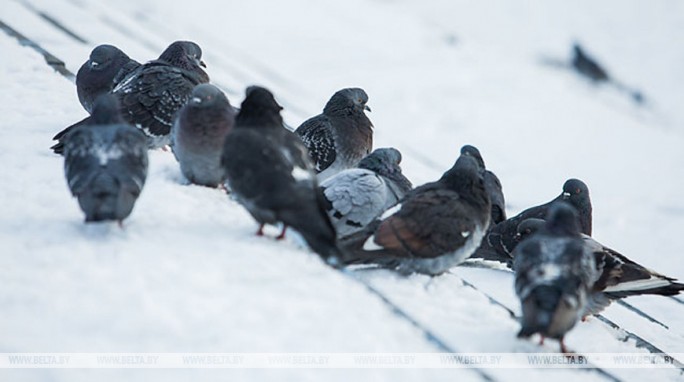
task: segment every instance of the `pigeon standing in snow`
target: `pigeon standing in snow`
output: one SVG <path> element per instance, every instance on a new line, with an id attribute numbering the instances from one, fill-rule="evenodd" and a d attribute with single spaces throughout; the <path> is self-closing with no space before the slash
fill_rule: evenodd
<path id="1" fill-rule="evenodd" d="M 247 89 L 245 99 L 237 116 L 235 129 L 227 135 L 221 163 L 226 171 L 228 185 L 238 201 L 245 207 L 260 225 L 257 234 L 261 236 L 263 225 L 283 222 L 284 228 L 279 238 L 284 237 L 285 229 L 290 226 L 299 232 L 311 248 L 330 264 L 337 264 L 341 256 L 336 245 L 336 233 L 325 212 L 323 196 L 318 187 L 316 177 L 305 146 L 295 134 L 283 128 L 283 122 L 280 112 L 282 108 L 275 100 L 271 92 L 264 88 L 254 86 Z"/>
<path id="2" fill-rule="evenodd" d="M 146 137 L 137 129 L 125 123 L 119 114 L 118 100 L 113 96 L 107 94 L 98 98 L 94 105 L 91 124 L 76 128 L 69 132 L 64 149 L 64 167 L 68 185 L 73 195 L 78 198 L 79 204 L 86 216 L 86 222 L 110 220 L 121 222 L 130 215 L 136 201 L 142 190 L 147 174 L 148 162 Z"/>
<path id="3" fill-rule="evenodd" d="M 386 211 L 379 220 L 371 224 L 363 231 L 349 237 L 344 243 L 348 264 L 361 263 L 371 263 L 394 269 L 403 274 L 415 272 L 433 275 L 441 274 L 469 257 L 478 246 L 489 224 L 490 216 L 490 202 L 478 163 L 470 155 L 461 155 L 452 168 L 445 173 L 438 181 L 423 185 L 408 193 L 400 203 Z"/>
<path id="4" fill-rule="evenodd" d="M 88 113 L 92 112 L 93 104 L 98 97 L 103 94 L 109 93 L 130 73 L 139 67 L 141 64 L 131 58 L 115 46 L 103 44 L 94 48 L 90 54 L 89 58 L 80 68 L 76 76 L 76 85 L 78 97 L 81 104 Z"/>
<path id="5" fill-rule="evenodd" d="M 345 170 L 321 182 L 321 188 L 328 203 L 327 211 L 331 221 L 336 229 L 338 237 L 344 237 L 359 231 L 390 207 L 396 204 L 412 187 L 411 183 L 402 173 L 400 165 L 401 159 L 401 153 L 393 148 L 382 148 L 376 150 L 360 161 L 357 168 Z"/>
<path id="6" fill-rule="evenodd" d="M 211 187 L 217 187 L 223 184 L 225 177 L 225 172 L 220 162 L 226 135 L 233 129 L 236 112 L 223 92 L 212 84 L 199 84 L 193 91 L 189 101 L 180 111 L 172 130 L 174 144 L 171 148 L 180 164 L 182 173 L 191 183 Z"/>
<path id="7" fill-rule="evenodd" d="M 490 225 L 492 226 L 506 220 L 505 203 L 501 182 L 495 174 L 486 169 L 483 159 L 479 150 L 475 147 L 471 145 L 464 145 L 461 149 L 461 154 L 472 156 L 478 163 L 481 168 L 482 175 L 485 183 L 485 187 L 489 195 L 492 204 Z"/>
<path id="8" fill-rule="evenodd" d="M 485 236 L 480 246 L 472 257 L 501 262 L 510 264 L 512 251 L 518 243 L 516 236 L 519 224 L 524 220 L 531 218 L 545 219 L 551 206 L 559 201 L 564 201 L 570 204 L 577 210 L 579 217 L 579 223 L 581 232 L 587 235 L 591 235 L 592 229 L 592 206 L 587 185 L 579 179 L 569 179 L 564 183 L 562 193 L 551 201 L 545 204 L 527 209 L 517 215 L 491 227 Z"/>
<path id="9" fill-rule="evenodd" d="M 560 340 L 561 352 L 567 352 L 563 340 L 567 332 L 572 329 L 583 315 L 594 284 L 599 277 L 594 256 L 582 239 L 575 210 L 572 206 L 562 202 L 558 202 L 551 206 L 544 226 L 536 233 L 519 244 L 514 252 L 515 290 L 521 302 L 522 310 L 522 327 L 517 336 L 525 338 L 537 333 L 542 336 L 542 341 L 546 337 Z"/>
<path id="10" fill-rule="evenodd" d="M 129 123 L 142 130 L 148 137 L 148 147 L 153 148 L 161 148 L 171 143 L 170 130 L 177 111 L 187 102 L 194 87 L 199 84 L 209 82 L 209 78 L 202 68 L 206 65 L 201 61 L 202 51 L 197 44 L 187 41 L 175 41 L 160 56 L 157 60 L 150 61 L 132 72 L 115 87 L 112 92 L 119 100 L 122 117 Z M 91 123 L 89 117 L 57 134 L 53 139 L 60 141 L 51 148 L 57 153 L 61 153 L 66 132 L 73 128 Z"/>
<path id="11" fill-rule="evenodd" d="M 603 245 L 588 235 L 581 234 L 585 245 L 594 254 L 597 270 L 600 276 L 593 286 L 584 315 L 597 314 L 604 309 L 613 301 L 625 297 L 648 294 L 670 296 L 679 294 L 684 288 L 684 284 L 677 283 L 675 279 L 665 276 L 642 266 L 616 251 Z M 545 220 L 532 218 L 523 221 L 518 228 L 518 240 L 522 241 L 541 229 L 545 224 Z"/>
<path id="12" fill-rule="evenodd" d="M 315 167 L 319 180 L 323 180 L 345 169 L 356 167 L 359 161 L 371 152 L 373 144 L 373 126 L 364 111 L 370 109 L 366 104 L 368 100 L 368 96 L 364 90 L 359 88 L 345 88 L 335 93 L 324 107 L 323 113 L 309 119 L 300 125 L 295 131 L 302 139 L 308 150 Z"/>

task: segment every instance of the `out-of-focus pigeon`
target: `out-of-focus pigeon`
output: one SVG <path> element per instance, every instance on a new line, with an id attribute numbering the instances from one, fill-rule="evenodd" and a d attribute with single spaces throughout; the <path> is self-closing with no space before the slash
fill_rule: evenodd
<path id="1" fill-rule="evenodd" d="M 137 129 L 127 124 L 119 114 L 119 104 L 114 96 L 105 94 L 96 100 L 93 110 L 91 124 L 76 128 L 69 132 L 64 149 L 64 167 L 68 185 L 73 195 L 78 198 L 79 204 L 86 216 L 86 222 L 110 220 L 121 222 L 130 215 L 136 201 L 142 190 L 147 175 L 148 161 L 146 137 Z"/>
<path id="2" fill-rule="evenodd" d="M 563 340 L 566 334 L 583 315 L 594 284 L 599 277 L 594 256 L 581 238 L 576 213 L 573 207 L 563 202 L 559 202 L 551 206 L 544 227 L 517 246 L 514 252 L 515 290 L 521 302 L 522 310 L 522 327 L 517 336 L 526 338 L 537 333 L 544 337 L 559 339 L 562 352 L 567 352 Z"/>
<path id="3" fill-rule="evenodd" d="M 212 187 L 216 187 L 222 185 L 225 179 L 225 172 L 221 164 L 221 156 L 226 135 L 232 130 L 235 123 L 236 110 L 232 107 L 224 93 L 216 87 L 210 84 L 199 84 L 193 91 L 188 103 L 181 108 L 172 130 L 174 144 L 172 148 L 175 155 L 180 164 L 183 175 L 192 183 Z"/>
<path id="4" fill-rule="evenodd" d="M 531 218 L 545 219 L 548 213 L 549 207 L 559 201 L 564 201 L 570 204 L 578 211 L 580 229 L 583 234 L 591 235 L 592 225 L 592 207 L 588 188 L 585 183 L 577 179 L 569 179 L 564 183 L 562 193 L 557 197 L 548 203 L 530 208 L 513 217 L 491 227 L 485 236 L 479 248 L 472 257 L 501 262 L 510 263 L 511 254 L 518 242 L 516 236 L 519 224 L 524 220 Z"/>
<path id="5" fill-rule="evenodd" d="M 588 235 L 581 234 L 585 244 L 594 255 L 597 268 L 600 276 L 594 285 L 584 315 L 597 314 L 608 306 L 612 301 L 626 297 L 645 294 L 669 296 L 679 294 L 684 288 L 684 284 L 677 283 L 675 279 L 665 276 L 638 264 L 616 251 L 603 245 Z M 518 227 L 518 237 L 521 241 L 543 228 L 545 220 L 531 218 L 523 221 Z"/>
<path id="6" fill-rule="evenodd" d="M 178 110 L 187 102 L 194 87 L 199 84 L 209 82 L 209 77 L 201 68 L 206 65 L 201 61 L 202 52 L 197 44 L 187 41 L 175 41 L 160 55 L 159 59 L 148 62 L 132 72 L 115 87 L 112 92 L 119 100 L 121 113 L 124 119 L 129 123 L 142 130 L 148 137 L 148 147 L 153 148 L 161 148 L 171 143 L 170 131 L 173 121 Z M 56 134 L 53 139 L 60 141 L 51 148 L 57 153 L 61 153 L 63 146 L 63 140 L 69 130 L 78 126 L 90 124 L 89 117 Z"/>
<path id="7" fill-rule="evenodd" d="M 573 44 L 573 51 L 572 66 L 577 72 L 596 82 L 610 81 L 609 76 L 605 69 L 595 60 L 584 52 L 584 51 L 578 43 Z"/>
<path id="8" fill-rule="evenodd" d="M 110 93 L 118 83 L 122 81 L 127 75 L 139 67 L 140 63 L 132 59 L 122 51 L 116 47 L 111 45 L 103 44 L 94 48 L 90 54 L 89 58 L 80 68 L 76 76 L 76 85 L 78 97 L 81 104 L 88 113 L 92 112 L 93 104 L 98 97 L 103 94 Z"/>
<path id="9" fill-rule="evenodd" d="M 305 121 L 295 131 L 302 139 L 308 150 L 315 167 L 319 180 L 323 180 L 345 169 L 356 167 L 359 161 L 371 152 L 373 144 L 373 125 L 364 111 L 370 109 L 366 104 L 368 100 L 368 96 L 364 90 L 359 88 L 345 88 L 335 93 L 326 104 L 322 113 Z"/>
<path id="10" fill-rule="evenodd" d="M 461 149 L 461 154 L 470 155 L 477 161 L 481 168 L 481 172 L 485 183 L 485 187 L 489 195 L 492 205 L 490 226 L 492 226 L 506 220 L 505 201 L 500 180 L 498 178 L 494 173 L 486 169 L 484 161 L 479 150 L 475 147 L 471 145 L 464 145 Z"/>
<path id="11" fill-rule="evenodd" d="M 344 237 L 359 231 L 380 215 L 387 209 L 397 203 L 412 187 L 411 183 L 402 173 L 400 165 L 401 159 L 401 153 L 393 148 L 381 148 L 374 151 L 359 162 L 358 168 L 344 170 L 323 181 L 320 186 L 327 201 L 327 213 L 336 229 L 338 237 Z"/>
<path id="12" fill-rule="evenodd" d="M 347 256 L 346 264 L 368 263 L 396 269 L 399 273 L 406 274 L 414 272 L 432 275 L 440 274 L 468 258 L 478 246 L 489 224 L 490 216 L 490 201 L 486 191 L 478 163 L 470 155 L 461 155 L 452 168 L 445 173 L 438 181 L 426 184 L 411 191 L 394 207 L 388 210 L 376 221 L 360 232 L 351 236 L 342 243 Z"/>
<path id="13" fill-rule="evenodd" d="M 261 235 L 263 225 L 281 222 L 285 225 L 279 238 L 284 237 L 285 228 L 290 226 L 299 232 L 311 248 L 330 264 L 337 265 L 341 256 L 336 245 L 336 235 L 324 209 L 324 198 L 318 186 L 314 170 L 305 147 L 297 135 L 283 128 L 283 123 L 280 113 L 281 107 L 275 100 L 271 92 L 264 88 L 252 86 L 246 90 L 246 97 L 237 116 L 235 129 L 227 135 L 221 163 L 226 171 L 228 185 L 240 204 L 244 206 L 261 226 L 256 234 Z"/>

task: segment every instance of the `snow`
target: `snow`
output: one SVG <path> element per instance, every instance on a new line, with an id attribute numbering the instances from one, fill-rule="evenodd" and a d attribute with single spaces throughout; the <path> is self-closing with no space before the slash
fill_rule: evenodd
<path id="1" fill-rule="evenodd" d="M 503 183 L 509 216 L 559 195 L 563 181 L 574 176 L 588 183 L 594 207 L 594 238 L 637 262 L 669 276 L 684 279 L 683 243 L 677 239 L 684 224 L 683 176 L 684 160 L 684 87 L 684 51 L 677 45 L 684 29 L 684 5 L 675 1 L 534 2 L 502 0 L 492 2 L 369 0 L 326 2 L 308 0 L 243 2 L 131 0 L 113 2 L 76 0 L 7 1 L 1 3 L 0 19 L 59 57 L 74 74 L 96 44 L 113 43 L 139 61 L 150 60 L 174 39 L 190 39 L 202 45 L 209 75 L 237 106 L 247 85 L 257 84 L 269 87 L 283 106 L 286 123 L 294 127 L 321 110 L 332 93 L 342 87 L 361 86 L 369 93 L 376 147 L 396 146 L 402 153 L 404 174 L 416 185 L 437 179 L 455 160 L 463 144 L 474 144 Z M 140 199 L 122 230 L 115 224 L 85 225 L 76 200 L 70 196 L 63 174 L 63 160 L 48 150 L 53 134 L 87 115 L 78 102 L 74 85 L 47 66 L 40 55 L 0 32 L 0 151 L 1 173 L 0 256 L 0 352 L 439 352 L 418 330 L 399 317 L 359 283 L 327 267 L 292 232 L 284 242 L 254 236 L 257 226 L 241 207 L 218 190 L 187 185 L 172 154 L 160 151 L 150 152 L 150 174 Z M 514 337 L 520 327 L 503 308 L 490 302 L 482 291 L 520 315 L 510 272 L 459 266 L 441 277 L 403 277 L 384 271 L 358 269 L 355 273 L 461 352 L 555 352 L 558 345 L 549 340 L 543 347 Z M 473 370 L 297 370 L 0 370 L 1 380 L 47 381 L 232 379 L 343 380 L 358 378 L 378 380 L 478 380 Z M 605 317 L 670 353 L 684 353 L 684 304 L 666 298 L 640 297 L 625 300 L 669 326 L 666 330 L 613 303 Z M 613 88 L 594 86 L 568 71 L 540 64 L 546 58 L 567 59 L 573 40 L 578 40 L 620 80 L 643 91 L 648 104 L 641 108 Z M 580 324 L 567 336 L 568 346 L 581 353 L 645 351 L 595 318 Z M 537 379 L 604 379 L 596 373 L 566 370 L 487 370 L 496 380 Z M 677 370 L 620 370 L 609 371 L 624 380 L 681 378 Z M 87 41 L 81 44 L 36 15 L 34 8 L 46 13 Z"/>

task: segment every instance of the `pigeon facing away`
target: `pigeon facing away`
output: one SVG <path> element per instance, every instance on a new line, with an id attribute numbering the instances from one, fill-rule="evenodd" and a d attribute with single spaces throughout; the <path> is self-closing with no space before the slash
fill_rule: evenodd
<path id="1" fill-rule="evenodd" d="M 387 211 L 376 221 L 364 230 L 344 241 L 348 264 L 361 263 L 375 264 L 394 269 L 403 274 L 415 272 L 431 275 L 438 275 L 459 264 L 469 257 L 478 246 L 489 224 L 490 216 L 490 201 L 485 188 L 478 163 L 470 155 L 461 155 L 452 168 L 445 173 L 438 181 L 423 185 L 408 193 L 400 203 Z"/>
<path id="2" fill-rule="evenodd" d="M 195 87 L 188 103 L 181 108 L 173 128 L 172 133 L 174 143 L 172 149 L 180 165 L 182 173 L 191 183 L 211 187 L 216 187 L 222 185 L 225 179 L 225 172 L 221 164 L 221 156 L 226 135 L 233 129 L 236 112 L 223 92 L 212 84 L 201 84 Z"/>
<path id="3" fill-rule="evenodd" d="M 486 169 L 483 159 L 478 149 L 471 145 L 464 145 L 461 149 L 461 154 L 472 156 L 478 163 L 482 170 L 481 171 L 485 183 L 485 187 L 490 198 L 492 204 L 490 225 L 494 225 L 506 220 L 505 203 L 501 182 L 495 174 Z"/>
<path id="4" fill-rule="evenodd" d="M 120 223 L 129 216 L 142 189 L 147 175 L 148 161 L 146 137 L 137 129 L 125 123 L 119 114 L 119 106 L 116 98 L 111 95 L 103 95 L 97 99 L 94 105 L 91 124 L 76 128 L 69 132 L 64 149 L 64 167 L 68 185 L 73 195 L 78 198 L 79 204 L 86 216 L 86 222 L 114 220 Z"/>
<path id="5" fill-rule="evenodd" d="M 545 224 L 539 231 L 520 243 L 514 251 L 515 290 L 521 302 L 522 310 L 522 327 L 517 336 L 526 338 L 537 333 L 544 337 L 559 339 L 562 352 L 567 352 L 563 340 L 567 332 L 573 328 L 584 312 L 594 284 L 599 277 L 594 256 L 581 238 L 576 213 L 573 207 L 563 202 L 558 202 L 550 208 Z"/>
<path id="6" fill-rule="evenodd" d="M 477 251 L 473 254 L 472 258 L 482 258 L 486 260 L 497 261 L 510 264 L 512 252 L 518 243 L 516 236 L 519 224 L 524 220 L 531 218 L 546 219 L 550 206 L 559 201 L 567 202 L 577 210 L 581 232 L 587 235 L 591 235 L 592 227 L 592 207 L 588 188 L 585 183 L 577 179 L 569 179 L 564 183 L 562 193 L 557 197 L 548 203 L 530 208 L 513 217 L 506 220 L 490 228 Z"/>
<path id="7" fill-rule="evenodd" d="M 199 84 L 209 82 L 209 76 L 200 68 L 205 66 L 201 59 L 202 52 L 197 44 L 187 41 L 175 41 L 160 55 L 159 59 L 146 63 L 131 73 L 114 88 L 112 92 L 119 100 L 121 114 L 127 122 L 142 130 L 148 137 L 148 147 L 153 148 L 161 148 L 171 143 L 170 131 L 173 121 L 178 110 L 187 102 L 194 87 Z M 59 154 L 63 149 L 64 138 L 69 130 L 78 126 L 90 124 L 88 117 L 57 134 L 53 139 L 60 141 L 51 148 Z"/>
<path id="8" fill-rule="evenodd" d="M 361 230 L 390 207 L 396 204 L 412 187 L 411 183 L 403 174 L 399 165 L 401 161 L 401 153 L 393 148 L 381 148 L 374 151 L 359 162 L 358 168 L 344 170 L 323 181 L 320 186 L 327 201 L 327 213 L 336 230 L 338 237 L 344 237 Z"/>
<path id="9" fill-rule="evenodd" d="M 120 82 L 130 73 L 142 65 L 128 56 L 122 51 L 115 46 L 103 44 L 98 46 L 93 49 L 88 60 L 81 66 L 76 76 L 76 85 L 78 97 L 81 104 L 88 113 L 92 112 L 93 104 L 98 97 L 103 94 L 110 93 L 114 88 Z"/>
<path id="10" fill-rule="evenodd" d="M 283 128 L 283 121 L 279 111 L 283 109 L 275 100 L 271 92 L 264 88 L 254 86 L 247 89 L 245 99 L 237 116 L 235 129 L 227 135 L 221 162 L 226 172 L 228 185 L 240 204 L 244 206 L 260 225 L 257 235 L 262 234 L 263 225 L 281 222 L 285 225 L 281 238 L 289 225 L 299 232 L 311 248 L 330 264 L 337 264 L 341 256 L 336 245 L 336 234 L 325 212 L 323 196 L 318 187 L 316 177 L 305 146 L 295 134 Z"/>
<path id="11" fill-rule="evenodd" d="M 338 91 L 330 99 L 324 107 L 323 113 L 309 119 L 300 125 L 295 131 L 301 138 L 308 150 L 315 167 L 319 180 L 323 180 L 345 169 L 356 167 L 359 161 L 371 152 L 373 144 L 373 126 L 364 111 L 370 109 L 366 104 L 368 100 L 368 96 L 362 88 L 347 88 Z"/>
<path id="12" fill-rule="evenodd" d="M 601 244 L 589 236 L 582 234 L 585 246 L 594 254 L 595 260 L 600 277 L 594 285 L 584 315 L 597 314 L 607 307 L 613 301 L 625 297 L 648 294 L 670 296 L 679 294 L 684 288 L 684 284 L 677 283 L 675 279 L 665 276 L 642 266 L 638 264 L 616 251 Z M 518 230 L 518 240 L 522 241 L 545 226 L 545 221 L 540 219 L 527 219 L 520 224 Z"/>

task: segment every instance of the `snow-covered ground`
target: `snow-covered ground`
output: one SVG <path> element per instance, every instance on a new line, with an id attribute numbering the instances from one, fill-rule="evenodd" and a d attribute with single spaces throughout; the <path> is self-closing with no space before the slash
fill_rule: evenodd
<path id="1" fill-rule="evenodd" d="M 684 279 L 684 242 L 677 240 L 684 225 L 684 149 L 684 48 L 684 4 L 674 1 L 534 2 L 505 0 L 484 2 L 372 0 L 312 1 L 120 0 L 116 2 L 73 0 L 1 0 L 0 19 L 61 59 L 74 74 L 95 44 L 113 43 L 141 62 L 154 58 L 173 39 L 195 40 L 203 47 L 210 76 L 237 106 L 247 85 L 260 84 L 271 88 L 285 108 L 286 121 L 293 127 L 320 111 L 332 93 L 342 87 L 361 86 L 369 93 L 377 147 L 394 146 L 404 153 L 403 171 L 416 185 L 435 179 L 454 162 L 463 143 L 479 146 L 487 164 L 502 180 L 510 215 L 558 195 L 565 178 L 578 177 L 589 185 L 594 207 L 594 237 L 636 261 L 671 276 Z M 172 154 L 152 151 L 149 180 L 124 230 L 109 224 L 87 226 L 64 181 L 61 158 L 47 150 L 56 131 L 84 116 L 72 83 L 53 71 L 36 52 L 0 32 L 0 160 L 2 164 L 0 231 L 0 352 L 439 352 L 438 348 L 360 284 L 325 266 L 292 233 L 284 243 L 253 236 L 256 226 L 246 212 L 219 191 L 185 184 Z M 518 311 L 509 272 L 459 267 L 451 273 L 431 280 L 423 276 L 402 278 L 385 271 L 358 271 L 355 275 L 368 282 L 455 349 L 464 352 L 555 352 L 558 346 L 550 340 L 544 347 L 514 338 L 518 325 L 505 310 L 489 301 L 482 291 Z M 300 380 L 371 378 L 375 380 L 479 379 L 473 370 L 300 370 L 146 370 L 0 370 L 0 380 L 56 381 L 87 380 L 281 379 Z M 684 305 L 668 298 L 640 297 L 627 300 L 668 326 L 666 330 L 614 303 L 604 316 L 669 353 L 684 353 Z M 594 86 L 566 70 L 541 64 L 546 58 L 567 59 L 574 40 L 578 40 L 620 80 L 643 91 L 648 103 L 640 108 L 614 89 Z M 581 353 L 646 351 L 594 318 L 568 334 L 568 345 Z M 604 379 L 596 373 L 567 370 L 487 370 L 494 379 Z M 620 379 L 635 380 L 653 376 L 674 380 L 682 377 L 676 369 L 628 370 L 609 370 Z M 87 41 L 81 44 L 38 16 L 41 11 Z M 464 285 L 462 279 L 474 284 L 479 291 Z"/>

